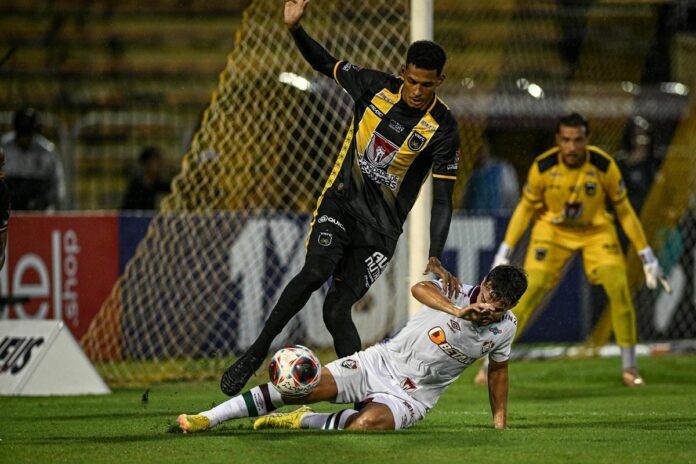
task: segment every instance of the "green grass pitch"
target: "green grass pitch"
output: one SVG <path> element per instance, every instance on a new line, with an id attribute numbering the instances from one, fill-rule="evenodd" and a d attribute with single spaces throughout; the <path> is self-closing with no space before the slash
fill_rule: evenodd
<path id="1" fill-rule="evenodd" d="M 207 433 L 185 435 L 166 431 L 180 412 L 197 412 L 225 399 L 216 382 L 174 383 L 151 385 L 147 403 L 142 402 L 144 389 L 119 389 L 109 396 L 46 398 L 0 398 L 0 463 L 68 462 L 73 463 L 175 462 L 228 463 L 387 463 L 558 463 L 675 463 L 696 462 L 696 355 L 643 358 L 639 360 L 648 387 L 630 390 L 620 384 L 619 358 L 578 360 L 526 361 L 510 363 L 509 430 L 492 430 L 486 390 L 472 385 L 475 368 L 469 369 L 444 395 L 434 410 L 418 425 L 405 431 L 384 433 L 354 433 L 298 430 L 253 432 L 250 419 L 231 421 Z M 315 409 L 323 411 L 339 409 L 336 405 L 322 404 Z"/>

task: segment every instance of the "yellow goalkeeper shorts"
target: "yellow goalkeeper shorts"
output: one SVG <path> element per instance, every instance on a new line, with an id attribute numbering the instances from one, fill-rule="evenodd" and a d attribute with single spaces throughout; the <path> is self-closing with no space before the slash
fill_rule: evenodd
<path id="1" fill-rule="evenodd" d="M 598 284 L 597 277 L 595 270 L 602 266 L 613 266 L 625 269 L 625 259 L 618 238 L 615 227 L 610 224 L 596 227 L 577 229 L 559 227 L 545 222 L 537 221 L 533 226 L 530 244 L 527 252 L 524 266 L 526 270 L 537 270 L 553 274 L 556 280 L 559 276 L 561 271 L 566 263 L 576 251 L 581 251 L 586 275 L 591 283 Z"/>

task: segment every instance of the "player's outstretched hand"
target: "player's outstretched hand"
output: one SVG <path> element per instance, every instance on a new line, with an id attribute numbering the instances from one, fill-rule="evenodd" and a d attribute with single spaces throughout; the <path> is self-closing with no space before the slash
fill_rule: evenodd
<path id="1" fill-rule="evenodd" d="M 650 246 L 647 247 L 639 251 L 638 253 L 643 263 L 643 267 L 645 275 L 646 284 L 649 289 L 657 289 L 658 283 L 662 285 L 664 289 L 667 293 L 671 293 L 672 290 L 664 275 L 660 265 Z"/>
<path id="2" fill-rule="evenodd" d="M 448 298 L 458 297 L 460 293 L 461 284 L 459 280 L 443 267 L 439 259 L 435 257 L 430 257 L 424 272 L 423 275 L 430 273 L 437 275 L 442 281 L 444 289 Z"/>
<path id="3" fill-rule="evenodd" d="M 297 28 L 302 17 L 304 13 L 304 9 L 310 0 L 288 0 L 285 2 L 284 13 L 284 22 L 291 30 Z"/>

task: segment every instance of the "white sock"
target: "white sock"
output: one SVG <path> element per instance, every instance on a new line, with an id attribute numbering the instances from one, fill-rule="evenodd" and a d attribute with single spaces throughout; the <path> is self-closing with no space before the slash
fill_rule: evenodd
<path id="1" fill-rule="evenodd" d="M 210 428 L 222 422 L 232 419 L 247 417 L 255 417 L 267 414 L 284 405 L 281 395 L 269 383 L 267 384 L 258 386 L 219 405 L 209 410 L 199 413 L 210 419 Z"/>
<path id="2" fill-rule="evenodd" d="M 635 345 L 628 347 L 620 347 L 622 361 L 622 365 L 623 369 L 635 368 L 637 367 L 636 354 L 636 349 Z"/>
<path id="3" fill-rule="evenodd" d="M 352 409 L 346 409 L 335 413 L 307 413 L 303 415 L 300 421 L 301 428 L 310 429 L 339 430 L 343 430 L 348 419 L 359 412 Z"/>

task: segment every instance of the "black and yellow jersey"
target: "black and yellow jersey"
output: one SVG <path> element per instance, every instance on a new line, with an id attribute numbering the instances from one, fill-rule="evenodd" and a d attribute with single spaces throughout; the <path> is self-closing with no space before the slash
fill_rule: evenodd
<path id="1" fill-rule="evenodd" d="M 446 105 L 437 96 L 428 110 L 417 110 L 409 107 L 400 99 L 403 82 L 400 78 L 378 71 L 365 69 L 345 61 L 337 61 L 332 76 L 348 93 L 355 102 L 354 118 L 322 195 L 328 198 L 339 199 L 340 205 L 356 218 L 379 232 L 394 238 L 401 234 L 403 225 L 431 168 L 434 177 L 455 180 L 458 168 L 459 148 L 459 134 L 457 124 Z"/>
<path id="2" fill-rule="evenodd" d="M 612 157 L 597 147 L 588 145 L 584 164 L 577 168 L 569 168 L 561 159 L 560 149 L 556 147 L 545 152 L 536 158 L 529 172 L 526 184 L 523 189 L 523 199 L 535 206 L 537 220 L 565 227 L 586 227 L 613 224 L 613 217 L 606 209 L 606 199 L 615 204 L 626 199 L 627 192 L 619 168 Z"/>

